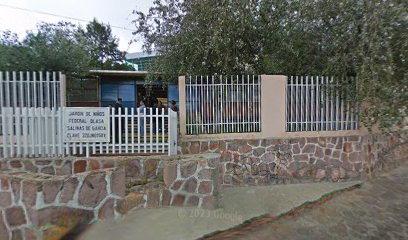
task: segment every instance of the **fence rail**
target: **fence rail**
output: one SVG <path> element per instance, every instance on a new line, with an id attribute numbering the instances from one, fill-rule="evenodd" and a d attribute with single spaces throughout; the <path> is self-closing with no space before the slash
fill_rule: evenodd
<path id="1" fill-rule="evenodd" d="M 110 141 L 106 143 L 83 143 L 79 142 L 69 143 L 64 143 L 63 138 L 63 108 L 3 108 L 1 119 L 4 124 L 3 133 L 0 138 L 1 143 L 0 148 L 0 153 L 1 157 L 49 157 L 75 155 L 107 155 L 167 153 L 172 155 L 177 153 L 177 114 L 169 109 L 161 109 L 145 108 L 143 109 L 125 108 L 116 112 L 112 108 L 110 117 L 111 135 Z"/>
<path id="2" fill-rule="evenodd" d="M 339 79 L 334 77 L 310 76 L 293 76 L 288 78 L 286 102 L 286 132 L 309 131 L 324 131 L 353 130 L 358 129 L 358 107 L 356 101 L 354 101 L 353 96 L 356 92 L 357 88 L 356 78 Z"/>
<path id="3" fill-rule="evenodd" d="M 261 81 L 260 76 L 191 76 L 186 79 L 186 128 L 187 135 L 208 134 L 230 133 L 261 132 Z"/>
<path id="4" fill-rule="evenodd" d="M 65 98 L 65 94 L 62 92 L 65 87 L 65 77 L 62 73 L 52 72 L 32 72 L 0 71 L 0 114 L 2 114 L 2 108 L 13 107 L 15 108 L 20 107 L 44 107 L 48 107 L 48 108 L 64 106 Z M 3 124 L 0 117 L 0 135 L 3 130 Z"/>
<path id="5" fill-rule="evenodd" d="M 64 76 L 62 73 L 52 72 L 0 72 L 0 106 L 3 107 L 47 107 L 51 108 L 54 107 L 59 107 L 63 105 L 61 98 L 63 94 L 61 94 L 61 84 L 64 84 Z"/>

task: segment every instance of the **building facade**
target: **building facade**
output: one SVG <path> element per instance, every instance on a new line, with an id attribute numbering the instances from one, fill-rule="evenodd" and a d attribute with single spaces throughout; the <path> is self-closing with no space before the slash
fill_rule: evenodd
<path id="1" fill-rule="evenodd" d="M 155 58 L 155 53 L 149 55 L 142 53 L 132 53 L 126 55 L 128 64 L 134 65 L 135 71 L 101 70 L 91 70 L 88 77 L 84 79 L 72 79 L 67 85 L 67 105 L 74 107 L 83 107 L 87 106 L 102 107 L 106 107 L 110 105 L 114 105 L 118 98 L 122 98 L 124 107 L 138 107 L 141 99 L 156 99 L 166 105 L 170 106 L 171 101 L 176 101 L 177 105 L 179 101 L 178 92 L 178 87 L 177 83 L 164 85 L 162 81 L 157 81 L 150 85 L 145 85 L 145 79 L 148 73 L 145 70 L 150 62 Z M 149 100 L 146 104 L 147 107 L 153 107 Z"/>

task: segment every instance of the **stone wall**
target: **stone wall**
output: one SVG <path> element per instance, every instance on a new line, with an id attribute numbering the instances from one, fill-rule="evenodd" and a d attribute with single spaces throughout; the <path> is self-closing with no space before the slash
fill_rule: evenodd
<path id="1" fill-rule="evenodd" d="M 171 206 L 191 206 L 203 208 L 214 208 L 219 185 L 220 160 L 218 154 L 206 154 L 181 157 L 156 156 L 140 157 L 103 157 L 86 159 L 71 157 L 56 159 L 1 159 L 0 186 L 0 239 L 58 239 L 77 227 L 86 225 L 100 219 L 111 218 L 120 216 L 135 208 L 153 208 Z"/>
<path id="2" fill-rule="evenodd" d="M 174 206 L 181 206 L 196 207 L 210 209 L 215 208 L 217 204 L 217 198 L 222 178 L 221 173 L 220 154 L 201 154 L 188 156 L 181 158 L 174 158 L 166 159 L 163 163 L 163 182 L 153 182 L 143 185 L 139 185 L 131 189 L 128 194 L 118 205 L 118 211 L 122 214 L 126 214 L 129 210 L 137 208 L 150 208 Z"/>
<path id="3" fill-rule="evenodd" d="M 67 175 L 90 171 L 110 168 L 121 167 L 125 169 L 127 178 L 137 178 L 141 177 L 150 178 L 158 178 L 162 177 L 163 163 L 172 157 L 162 156 L 138 157 L 134 156 L 132 157 L 98 157 L 88 158 L 68 157 L 55 159 L 51 158 L 37 158 L 15 159 L 2 159 L 0 162 L 0 170 L 6 170 L 25 171 L 35 173 L 42 173 L 52 175 Z"/>
<path id="4" fill-rule="evenodd" d="M 371 134 L 352 136 L 324 137 L 309 137 L 285 139 L 233 140 L 208 141 L 204 140 L 196 141 L 181 141 L 180 154 L 193 154 L 209 152 L 215 152 L 221 154 L 223 185 L 250 185 L 276 183 L 315 181 L 342 181 L 354 179 L 359 179 L 372 176 L 375 172 L 384 167 L 397 165 L 397 160 L 408 156 L 407 132 L 387 134 Z"/>
<path id="5" fill-rule="evenodd" d="M 98 219 L 111 218 L 118 214 L 115 209 L 118 201 L 124 197 L 125 193 L 125 175 L 123 169 L 108 168 L 108 169 L 89 171 L 71 175 L 61 176 L 55 176 L 47 174 L 17 171 L 1 171 L 0 176 L 0 239 L 58 239 L 66 234 L 77 226 L 90 223 Z"/>

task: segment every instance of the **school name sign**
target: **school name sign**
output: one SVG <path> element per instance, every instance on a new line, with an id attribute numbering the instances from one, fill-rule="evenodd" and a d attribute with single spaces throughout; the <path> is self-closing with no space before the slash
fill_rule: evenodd
<path id="1" fill-rule="evenodd" d="M 63 128 L 64 142 L 80 142 L 84 143 L 95 142 L 110 142 L 110 115 L 109 108 L 64 108 L 63 124 Z"/>

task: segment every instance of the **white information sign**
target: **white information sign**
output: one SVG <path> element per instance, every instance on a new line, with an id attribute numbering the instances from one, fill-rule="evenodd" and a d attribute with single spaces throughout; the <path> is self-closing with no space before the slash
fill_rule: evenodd
<path id="1" fill-rule="evenodd" d="M 110 142 L 110 115 L 109 108 L 98 108 L 64 108 L 63 126 L 64 142 L 81 142 L 85 143 L 90 142 Z"/>

